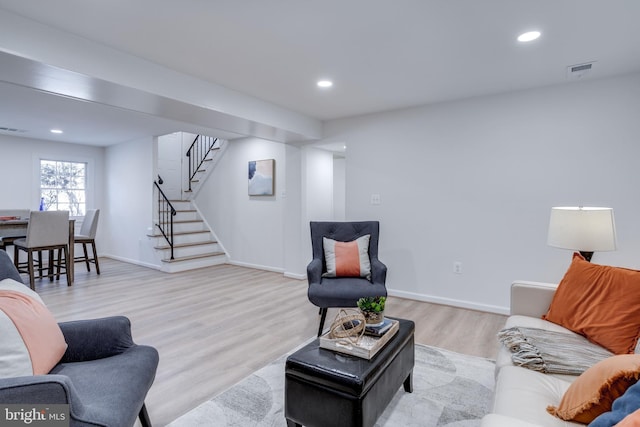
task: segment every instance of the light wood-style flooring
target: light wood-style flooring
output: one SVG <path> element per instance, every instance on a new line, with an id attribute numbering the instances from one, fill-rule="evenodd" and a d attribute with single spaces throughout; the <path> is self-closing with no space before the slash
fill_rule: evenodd
<path id="1" fill-rule="evenodd" d="M 51 283 L 47 280 L 36 281 L 36 289 L 58 321 L 94 318 L 123 314 L 131 319 L 134 340 L 139 344 L 147 344 L 158 348 L 160 363 L 155 381 L 145 402 L 154 426 L 163 426 L 228 388 L 248 375 L 315 336 L 319 319 L 318 309 L 308 302 L 306 281 L 285 278 L 282 274 L 228 265 L 224 265 L 180 273 L 170 274 L 101 257 L 101 274 L 87 273 L 83 264 L 76 264 L 76 281 L 72 287 L 67 287 L 64 280 Z M 497 349 L 495 334 L 504 324 L 505 316 L 391 297 L 387 303 L 386 315 L 412 319 L 416 324 L 415 342 L 493 359 Z M 326 326 L 335 316 L 336 310 L 329 310 Z"/>

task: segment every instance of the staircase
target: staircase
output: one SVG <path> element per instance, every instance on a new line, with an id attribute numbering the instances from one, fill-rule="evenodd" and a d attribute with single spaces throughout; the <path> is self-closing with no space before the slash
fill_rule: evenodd
<path id="1" fill-rule="evenodd" d="M 159 255 L 162 263 L 161 270 L 167 272 L 177 272 L 226 263 L 228 258 L 221 246 L 216 240 L 208 226 L 201 218 L 191 201 L 180 200 L 170 201 L 176 211 L 173 223 L 173 233 L 174 239 L 173 252 L 174 256 L 171 260 L 171 247 L 158 228 L 149 236 L 155 239 L 154 248 Z"/>
<path id="2" fill-rule="evenodd" d="M 204 182 L 220 159 L 227 146 L 226 141 L 206 136 L 198 135 L 194 140 L 186 154 L 186 165 L 188 165 L 188 184 L 182 187 L 182 200 L 169 200 L 164 193 L 161 186 L 162 178 L 155 183 L 158 200 L 156 210 L 158 219 L 152 234 L 147 235 L 154 239 L 153 246 L 161 261 L 161 270 L 167 272 L 177 272 L 226 263 L 228 259 L 222 245 L 218 243 L 210 227 L 202 218 L 193 201 Z"/>

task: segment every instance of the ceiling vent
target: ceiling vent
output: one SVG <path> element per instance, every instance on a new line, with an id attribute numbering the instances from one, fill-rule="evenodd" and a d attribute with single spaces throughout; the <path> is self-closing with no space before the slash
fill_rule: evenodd
<path id="1" fill-rule="evenodd" d="M 572 79 L 581 79 L 590 74 L 597 63 L 594 61 L 592 62 L 572 65 L 567 68 L 567 78 Z"/>
<path id="2" fill-rule="evenodd" d="M 22 133 L 27 132 L 27 130 L 14 128 L 8 127 L 0 127 L 0 132 L 5 132 L 18 133 Z"/>

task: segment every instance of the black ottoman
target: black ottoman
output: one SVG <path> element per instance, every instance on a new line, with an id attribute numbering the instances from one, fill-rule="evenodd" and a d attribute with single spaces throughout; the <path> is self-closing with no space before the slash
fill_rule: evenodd
<path id="1" fill-rule="evenodd" d="M 414 321 L 399 319 L 399 329 L 395 336 L 370 360 L 350 356 L 320 348 L 318 339 L 287 357 L 285 372 L 285 415 L 288 426 L 325 427 L 358 426 L 372 427 L 403 383 L 405 391 L 412 392 L 412 373 L 414 365 Z"/>

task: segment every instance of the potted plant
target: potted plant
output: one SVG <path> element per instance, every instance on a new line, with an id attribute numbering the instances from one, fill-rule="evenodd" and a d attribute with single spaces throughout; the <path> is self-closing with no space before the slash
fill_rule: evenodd
<path id="1" fill-rule="evenodd" d="M 367 324 L 368 325 L 374 326 L 382 324 L 384 320 L 384 312 L 386 300 L 386 297 L 380 296 L 375 297 L 366 297 L 360 298 L 357 302 L 358 307 L 364 316 Z"/>

